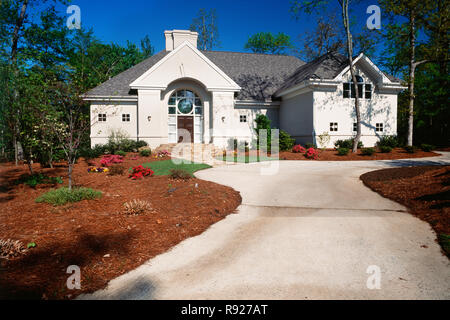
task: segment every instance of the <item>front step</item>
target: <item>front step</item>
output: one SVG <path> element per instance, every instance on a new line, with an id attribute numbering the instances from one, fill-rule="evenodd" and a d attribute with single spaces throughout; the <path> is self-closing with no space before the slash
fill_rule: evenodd
<path id="1" fill-rule="evenodd" d="M 185 159 L 194 162 L 206 163 L 211 165 L 217 162 L 215 158 L 217 154 L 220 154 L 221 150 L 212 144 L 205 144 L 182 143 L 178 144 L 165 144 L 161 145 L 154 150 L 155 153 L 163 151 L 169 151 L 173 157 Z"/>

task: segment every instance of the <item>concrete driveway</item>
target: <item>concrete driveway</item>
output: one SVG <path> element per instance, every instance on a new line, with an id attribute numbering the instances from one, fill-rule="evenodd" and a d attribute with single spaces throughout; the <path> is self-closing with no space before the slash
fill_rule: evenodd
<path id="1" fill-rule="evenodd" d="M 450 155 L 446 152 L 443 157 L 414 160 L 344 162 L 278 161 L 279 168 L 276 175 L 261 175 L 261 168 L 274 163 L 263 163 L 223 166 L 196 173 L 199 178 L 230 186 L 242 193 L 243 201 L 238 212 L 217 223 L 199 236 L 185 240 L 168 252 L 154 258 L 135 270 L 112 281 L 106 289 L 79 298 L 86 299 L 450 299 L 450 264 L 435 241 L 436 236 L 428 224 L 407 213 L 404 207 L 382 197 L 366 188 L 358 178 L 363 173 L 386 167 L 449 163 Z M 375 276 L 380 270 L 379 289 L 369 289 L 366 282 L 376 286 Z"/>

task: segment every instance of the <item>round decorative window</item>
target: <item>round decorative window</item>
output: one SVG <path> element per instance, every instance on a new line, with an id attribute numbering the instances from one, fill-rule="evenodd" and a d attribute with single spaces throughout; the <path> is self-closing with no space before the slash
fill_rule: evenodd
<path id="1" fill-rule="evenodd" d="M 175 92 L 170 98 L 168 104 L 169 110 L 169 114 L 177 114 L 186 115 L 190 114 L 192 115 L 201 116 L 203 112 L 203 105 L 201 100 L 198 95 L 191 91 L 182 89 Z"/>
<path id="2" fill-rule="evenodd" d="M 178 105 L 178 109 L 180 113 L 184 114 L 188 114 L 192 112 L 193 108 L 193 101 L 190 99 L 183 99 L 179 101 Z"/>

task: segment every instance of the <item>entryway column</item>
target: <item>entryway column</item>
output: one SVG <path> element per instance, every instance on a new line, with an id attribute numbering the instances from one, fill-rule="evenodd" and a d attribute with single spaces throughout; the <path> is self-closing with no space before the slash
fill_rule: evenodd
<path id="1" fill-rule="evenodd" d="M 204 144 L 208 144 L 211 142 L 210 129 L 210 109 L 212 104 L 208 101 L 204 101 L 203 112 L 204 112 L 203 117 L 203 142 Z"/>

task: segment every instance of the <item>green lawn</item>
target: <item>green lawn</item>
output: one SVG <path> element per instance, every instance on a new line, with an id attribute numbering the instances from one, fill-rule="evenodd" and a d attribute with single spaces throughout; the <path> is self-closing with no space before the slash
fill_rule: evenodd
<path id="1" fill-rule="evenodd" d="M 239 155 L 235 157 L 232 155 L 227 155 L 225 159 L 221 156 L 215 158 L 218 160 L 225 161 L 227 162 L 244 163 L 265 162 L 263 161 L 275 161 L 280 159 L 278 159 L 273 157 L 261 156 L 260 155 L 259 160 L 256 155 L 245 156 L 243 155 Z"/>
<path id="2" fill-rule="evenodd" d="M 143 164 L 143 167 L 150 168 L 154 171 L 154 175 L 159 176 L 169 175 L 171 169 L 180 169 L 184 170 L 188 172 L 192 175 L 194 172 L 205 169 L 211 168 L 212 167 L 206 164 L 194 163 L 188 163 L 174 164 L 172 160 L 165 160 L 163 161 L 157 161 Z"/>

